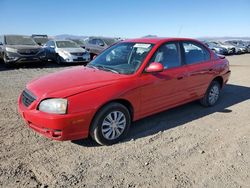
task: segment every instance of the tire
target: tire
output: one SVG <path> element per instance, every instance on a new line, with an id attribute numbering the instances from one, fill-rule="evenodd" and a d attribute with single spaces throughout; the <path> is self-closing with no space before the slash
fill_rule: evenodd
<path id="1" fill-rule="evenodd" d="M 200 101 L 201 104 L 206 107 L 214 106 L 216 104 L 220 97 L 221 90 L 221 86 L 219 82 L 215 80 L 213 81 L 212 81 L 206 92 L 204 96 Z"/>
<path id="2" fill-rule="evenodd" d="M 7 68 L 9 68 L 13 66 L 14 66 L 14 65 L 6 61 L 6 56 L 7 55 L 3 54 L 3 60 L 2 60 Z"/>
<path id="3" fill-rule="evenodd" d="M 116 143 L 123 139 L 128 132 L 130 127 L 131 121 L 131 116 L 128 109 L 123 105 L 119 103 L 110 103 L 103 107 L 95 116 L 92 122 L 90 129 L 90 134 L 91 136 L 98 144 L 103 145 L 111 145 Z M 121 123 L 118 124 L 114 122 L 113 123 L 111 122 L 116 120 Z"/>
<path id="4" fill-rule="evenodd" d="M 62 65 L 63 64 L 60 56 L 58 55 L 56 58 L 56 62 L 58 65 Z"/>

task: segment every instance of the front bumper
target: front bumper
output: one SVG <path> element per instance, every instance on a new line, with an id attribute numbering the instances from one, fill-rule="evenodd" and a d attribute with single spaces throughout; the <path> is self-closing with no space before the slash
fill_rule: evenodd
<path id="1" fill-rule="evenodd" d="M 5 61 L 8 63 L 24 63 L 37 62 L 41 62 L 46 61 L 46 56 L 45 52 L 38 53 L 34 55 L 22 55 L 18 53 L 8 52 L 6 52 L 6 56 Z"/>
<path id="2" fill-rule="evenodd" d="M 84 54 L 83 56 L 69 55 L 65 56 L 61 56 L 62 61 L 65 63 L 74 63 L 89 62 L 90 60 L 90 54 L 88 53 Z"/>
<path id="3" fill-rule="evenodd" d="M 89 111 L 73 114 L 67 114 L 63 115 L 51 114 L 46 113 L 36 110 L 36 105 L 34 101 L 29 107 L 24 106 L 21 99 L 21 96 L 19 96 L 18 103 L 18 110 L 20 114 L 28 126 L 37 132 L 41 134 L 46 137 L 56 140 L 64 141 L 65 140 L 75 140 L 85 138 L 87 138 L 89 134 L 89 127 L 91 120 L 90 112 Z"/>

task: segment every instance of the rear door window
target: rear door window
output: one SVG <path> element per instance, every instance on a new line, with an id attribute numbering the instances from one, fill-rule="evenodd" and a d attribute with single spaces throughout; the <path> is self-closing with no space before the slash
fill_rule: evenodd
<path id="1" fill-rule="evenodd" d="M 199 44 L 194 42 L 183 42 L 184 55 L 186 64 L 192 64 L 199 63 L 207 61 L 211 60 L 210 59 L 210 54 L 208 50 L 206 48 Z"/>

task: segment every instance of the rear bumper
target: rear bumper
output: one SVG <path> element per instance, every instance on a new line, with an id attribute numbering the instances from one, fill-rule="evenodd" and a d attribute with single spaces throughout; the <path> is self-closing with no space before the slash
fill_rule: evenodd
<path id="1" fill-rule="evenodd" d="M 65 140 L 75 140 L 85 138 L 87 138 L 89 134 L 89 127 L 91 120 L 90 116 L 90 112 L 85 112 L 73 114 L 58 115 L 52 114 L 48 114 L 35 109 L 32 110 L 24 106 L 21 101 L 20 97 L 19 96 L 18 103 L 18 110 L 20 114 L 28 126 L 37 132 L 48 138 L 50 138 L 56 140 L 64 141 Z"/>

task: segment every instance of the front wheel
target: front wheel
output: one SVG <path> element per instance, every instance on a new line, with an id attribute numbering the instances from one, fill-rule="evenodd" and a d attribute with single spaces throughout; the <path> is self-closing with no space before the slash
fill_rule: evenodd
<path id="1" fill-rule="evenodd" d="M 102 108 L 96 115 L 92 123 L 90 130 L 90 134 L 91 136 L 95 141 L 101 145 L 111 145 L 116 143 L 120 141 L 127 133 L 129 129 L 131 122 L 131 117 L 129 112 L 127 108 L 123 105 L 119 103 L 110 103 Z"/>
<path id="2" fill-rule="evenodd" d="M 203 106 L 207 106 L 206 107 L 215 105 L 216 103 L 219 99 L 221 91 L 221 86 L 219 82 L 217 81 L 212 81 L 206 92 L 205 96 L 200 100 L 200 102 Z"/>
<path id="3" fill-rule="evenodd" d="M 6 54 L 4 54 L 3 57 L 3 61 L 6 67 L 10 67 L 14 65 L 10 63 L 7 61 L 7 59 Z"/>
<path id="4" fill-rule="evenodd" d="M 58 65 L 62 65 L 63 63 L 61 58 L 58 54 L 56 58 L 56 62 Z"/>

